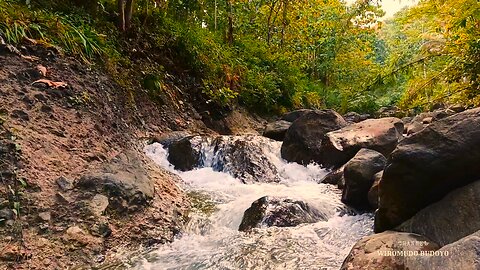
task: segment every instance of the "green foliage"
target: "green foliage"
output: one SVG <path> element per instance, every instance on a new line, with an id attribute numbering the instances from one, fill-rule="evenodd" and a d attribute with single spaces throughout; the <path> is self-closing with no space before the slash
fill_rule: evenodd
<path id="1" fill-rule="evenodd" d="M 70 54 L 80 56 L 83 60 L 87 61 L 101 55 L 104 51 L 104 44 L 103 39 L 92 27 L 88 21 L 86 21 L 79 16 L 62 14 L 41 9 L 31 9 L 13 0 L 12 1 L 0 2 L 0 10 L 3 10 L 0 14 L 0 34 L 10 43 L 17 44 L 22 42 L 27 39 L 49 46 L 58 46 Z"/>

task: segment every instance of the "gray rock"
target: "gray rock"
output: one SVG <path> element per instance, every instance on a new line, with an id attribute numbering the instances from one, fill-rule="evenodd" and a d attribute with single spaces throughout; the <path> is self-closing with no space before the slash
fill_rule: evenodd
<path id="1" fill-rule="evenodd" d="M 242 221 L 239 227 L 239 231 L 248 231 L 254 228 L 269 227 L 273 226 L 282 227 L 293 227 L 303 223 L 313 223 L 321 220 L 325 220 L 328 218 L 317 211 L 309 207 L 309 205 L 301 201 L 296 201 L 284 198 L 276 198 L 265 196 L 252 203 L 251 207 L 246 210 L 242 219 Z"/>
<path id="2" fill-rule="evenodd" d="M 63 191 L 67 191 L 73 189 L 74 187 L 73 181 L 62 176 L 57 179 L 56 182 L 59 188 Z"/>
<path id="3" fill-rule="evenodd" d="M 380 119 L 370 119 L 354 124 L 332 132 L 328 132 L 322 141 L 319 153 L 319 163 L 327 167 L 340 167 L 353 157 L 362 148 L 373 149 L 387 157 L 395 148 L 398 143 L 403 137 L 403 122 L 397 118 L 382 118 Z"/>
<path id="4" fill-rule="evenodd" d="M 107 197 L 103 195 L 99 194 L 96 194 L 89 203 L 90 209 L 93 214 L 99 216 L 103 214 L 103 213 L 107 208 L 109 204 L 109 201 Z"/>
<path id="5" fill-rule="evenodd" d="M 421 210 L 410 219 L 400 225 L 396 230 L 421 234 L 441 245 L 449 244 L 480 230 L 480 180 L 473 183 L 455 190 L 436 203 L 432 204 Z"/>
<path id="6" fill-rule="evenodd" d="M 279 141 L 283 141 L 283 140 L 288 129 L 291 125 L 293 123 L 284 120 L 281 120 L 270 123 L 267 124 L 263 133 L 263 136 Z"/>
<path id="7" fill-rule="evenodd" d="M 51 213 L 47 211 L 48 212 L 42 212 L 38 214 L 39 217 L 41 221 L 45 222 L 49 222 L 51 219 Z"/>
<path id="8" fill-rule="evenodd" d="M 350 112 L 343 115 L 343 116 L 346 121 L 351 124 L 360 122 L 366 120 L 371 117 L 369 114 L 361 114 L 354 112 Z"/>
<path id="9" fill-rule="evenodd" d="M 293 123 L 286 133 L 281 150 L 281 157 L 291 162 L 296 162 L 300 164 L 307 164 L 313 161 L 318 162 L 320 157 L 319 154 L 323 138 L 328 132 L 339 129 L 347 125 L 347 124 L 341 115 L 332 110 L 319 110 L 309 112 L 299 118 L 295 121 Z"/>
<path id="10" fill-rule="evenodd" d="M 0 210 L 0 219 L 7 220 L 13 220 L 15 217 L 15 215 L 13 211 L 12 210 L 8 208 L 5 208 Z"/>
<path id="11" fill-rule="evenodd" d="M 199 151 L 193 148 L 190 140 L 194 137 L 190 136 L 182 139 L 178 141 L 171 142 L 168 148 L 168 161 L 174 166 L 176 170 L 187 171 L 194 169 L 200 165 L 200 155 Z"/>
<path id="12" fill-rule="evenodd" d="M 460 113 L 434 122 L 421 131 L 401 141 L 390 157 L 379 186 L 379 207 L 375 219 L 375 231 L 379 232 L 394 228 L 407 220 L 423 208 L 439 200 L 454 189 L 463 186 L 480 179 L 480 107 Z"/>
<path id="13" fill-rule="evenodd" d="M 417 269 L 440 270 L 476 270 L 480 269 L 480 232 L 477 232 L 439 249 L 431 256 L 420 256 L 408 257 L 405 263 L 405 269 Z"/>
<path id="14" fill-rule="evenodd" d="M 344 166 L 341 167 L 332 171 L 325 176 L 320 182 L 323 183 L 335 185 L 338 185 L 340 181 L 341 183 L 343 176 L 344 178 Z M 343 180 L 344 182 L 344 179 Z M 343 189 L 343 186 L 342 187 Z"/>
<path id="15" fill-rule="evenodd" d="M 290 112 L 287 113 L 282 116 L 281 120 L 284 120 L 289 122 L 293 122 L 299 118 L 312 111 L 314 111 L 310 109 L 301 109 L 297 110 Z"/>
<path id="16" fill-rule="evenodd" d="M 80 188 L 90 190 L 98 193 L 102 193 L 114 199 L 124 200 L 130 205 L 145 205 L 154 195 L 154 186 L 148 175 L 143 163 L 142 157 L 132 151 L 128 151 L 118 155 L 108 163 L 100 170 L 83 176 L 77 181 L 76 186 Z"/>
<path id="17" fill-rule="evenodd" d="M 265 156 L 264 148 L 272 141 L 262 136 L 252 135 L 246 136 L 219 136 L 213 141 L 215 158 L 212 166 L 215 170 L 229 173 L 244 183 L 267 182 L 280 182 L 276 166 Z"/>
<path id="18" fill-rule="evenodd" d="M 380 153 L 373 150 L 365 149 L 361 149 L 345 166 L 344 170 L 345 186 L 342 193 L 342 202 L 357 209 L 368 209 L 370 206 L 368 199 L 368 193 L 374 182 L 374 175 L 380 171 L 383 170 L 386 163 L 386 158 Z"/>
<path id="19" fill-rule="evenodd" d="M 387 231 L 382 233 L 371 235 L 363 238 L 355 244 L 341 266 L 340 270 L 378 270 L 382 269 L 395 270 L 400 270 L 413 269 L 418 270 L 431 268 L 406 268 L 405 266 L 409 257 L 408 254 L 412 257 L 415 253 L 438 250 L 440 247 L 435 243 L 420 235 L 400 232 Z M 405 252 L 407 256 L 398 255 Z M 388 255 L 393 253 L 397 256 Z"/>
<path id="20" fill-rule="evenodd" d="M 374 210 L 378 208 L 378 191 L 379 184 L 383 175 L 383 170 L 374 175 L 374 182 L 368 193 L 367 198 L 368 196 L 368 201 L 372 209 L 374 209 Z"/>

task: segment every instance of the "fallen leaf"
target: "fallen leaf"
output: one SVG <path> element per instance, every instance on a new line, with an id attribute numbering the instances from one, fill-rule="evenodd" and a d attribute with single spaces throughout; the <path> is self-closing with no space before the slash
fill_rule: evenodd
<path id="1" fill-rule="evenodd" d="M 56 82 L 46 79 L 40 79 L 38 80 L 33 82 L 32 85 L 39 83 L 41 83 L 45 84 L 50 87 L 57 88 L 62 88 L 67 86 L 68 84 L 64 82 Z"/>
<path id="2" fill-rule="evenodd" d="M 36 66 L 37 70 L 41 73 L 41 75 L 45 77 L 47 73 L 47 71 L 46 67 L 43 67 L 45 66 L 39 64 L 38 66 L 37 64 L 37 68 Z"/>
<path id="3" fill-rule="evenodd" d="M 31 43 L 36 45 L 37 44 L 39 43 L 34 39 L 30 39 L 32 38 L 25 37 L 24 39 Z"/>

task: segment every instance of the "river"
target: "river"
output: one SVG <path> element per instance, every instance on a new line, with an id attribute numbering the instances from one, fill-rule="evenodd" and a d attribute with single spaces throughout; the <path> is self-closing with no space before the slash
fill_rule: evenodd
<path id="1" fill-rule="evenodd" d="M 192 139 L 192 143 L 201 154 L 201 163 L 199 168 L 187 172 L 176 171 L 168 161 L 168 151 L 160 144 L 156 143 L 146 146 L 145 153 L 160 166 L 180 176 L 183 181 L 181 185 L 184 190 L 207 199 L 210 211 L 199 211 L 193 212 L 184 232 L 173 242 L 159 247 L 146 255 L 133 267 L 138 270 L 195 269 L 276 269 L 338 269 L 353 245 L 361 238 L 372 233 L 373 217 L 371 213 L 352 215 L 344 214 L 345 206 L 340 200 L 342 192 L 334 186 L 317 182 L 328 172 L 314 164 L 304 166 L 284 161 L 280 156 L 281 143 L 258 136 L 224 136 L 223 140 L 229 143 L 239 140 L 245 140 L 256 149 L 261 149 L 256 155 L 260 155 L 275 167 L 277 182 L 265 183 L 260 180 L 246 185 L 244 180 L 233 177 L 229 168 L 223 164 L 219 167 L 219 161 L 225 153 L 213 145 L 212 139 L 197 137 Z M 303 201 L 328 216 L 328 220 L 294 227 L 282 227 L 258 228 L 249 233 L 239 232 L 238 228 L 245 210 L 256 200 L 263 196 L 284 197 Z"/>

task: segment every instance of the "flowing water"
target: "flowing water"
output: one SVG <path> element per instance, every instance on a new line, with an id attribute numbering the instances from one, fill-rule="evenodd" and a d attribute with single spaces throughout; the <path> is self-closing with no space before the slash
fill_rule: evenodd
<path id="1" fill-rule="evenodd" d="M 172 243 L 161 246 L 147 255 L 136 265 L 135 269 L 272 269 L 338 269 L 354 243 L 362 237 L 372 233 L 373 215 L 367 214 L 349 216 L 340 214 L 345 207 L 340 201 L 341 193 L 335 186 L 317 183 L 327 172 L 314 164 L 305 167 L 297 164 L 285 162 L 280 156 L 281 143 L 269 140 L 259 136 L 241 137 L 225 137 L 226 143 L 219 148 L 218 144 L 214 146 L 211 139 L 196 137 L 192 139 L 192 145 L 201 152 L 202 159 L 200 168 L 185 172 L 176 171 L 167 159 L 168 153 L 161 144 L 155 143 L 146 147 L 145 151 L 158 165 L 179 175 L 184 181 L 183 188 L 190 192 L 208 195 L 215 207 L 215 211 L 207 216 L 200 212 L 193 216 L 184 233 Z M 329 217 L 327 221 L 285 228 L 275 227 L 254 229 L 251 233 L 238 232 L 238 228 L 245 210 L 256 200 L 266 195 L 301 200 Z M 272 183 L 255 183 L 247 184 L 228 173 L 232 171 L 225 164 L 225 153 L 221 148 L 238 140 L 247 140 L 258 152 L 254 155 L 260 155 L 273 165 L 279 181 Z"/>

